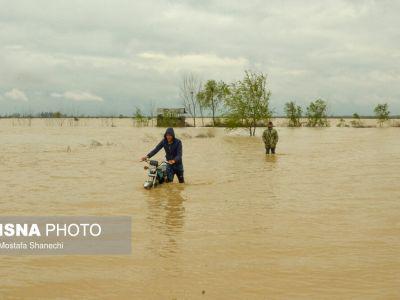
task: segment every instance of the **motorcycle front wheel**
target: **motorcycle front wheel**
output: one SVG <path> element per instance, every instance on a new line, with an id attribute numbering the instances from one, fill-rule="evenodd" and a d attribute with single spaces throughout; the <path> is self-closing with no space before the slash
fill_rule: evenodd
<path id="1" fill-rule="evenodd" d="M 146 181 L 144 184 L 144 188 L 147 189 L 151 189 L 153 186 L 153 182 L 151 181 Z"/>

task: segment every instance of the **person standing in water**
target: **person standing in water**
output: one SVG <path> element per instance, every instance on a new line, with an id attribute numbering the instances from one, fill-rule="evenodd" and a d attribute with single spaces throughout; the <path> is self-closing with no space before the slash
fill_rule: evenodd
<path id="1" fill-rule="evenodd" d="M 277 131 L 273 128 L 273 124 L 270 120 L 270 122 L 268 122 L 268 128 L 265 130 L 264 131 L 262 137 L 265 145 L 266 153 L 267 154 L 269 154 L 271 152 L 273 154 L 275 154 L 275 149 L 279 139 Z"/>
<path id="2" fill-rule="evenodd" d="M 167 182 L 172 182 L 176 173 L 179 183 L 184 183 L 184 172 L 182 160 L 182 144 L 181 140 L 180 140 L 175 137 L 174 128 L 167 128 L 166 133 L 165 131 L 164 137 L 157 146 L 144 157 L 140 158 L 143 161 L 150 158 L 155 155 L 163 148 L 164 148 L 166 155 L 166 160 L 168 161 L 167 170 Z"/>

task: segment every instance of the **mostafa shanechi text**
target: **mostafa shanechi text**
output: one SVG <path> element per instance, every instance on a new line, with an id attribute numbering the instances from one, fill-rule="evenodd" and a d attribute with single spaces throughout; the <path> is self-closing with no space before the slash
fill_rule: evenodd
<path id="1" fill-rule="evenodd" d="M 129 255 L 131 252 L 131 216 L 0 216 L 0 255 Z"/>

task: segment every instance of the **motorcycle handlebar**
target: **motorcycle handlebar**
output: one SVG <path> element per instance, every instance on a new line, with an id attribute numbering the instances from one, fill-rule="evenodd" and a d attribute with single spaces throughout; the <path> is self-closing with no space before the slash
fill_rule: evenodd
<path id="1" fill-rule="evenodd" d="M 159 164 L 158 162 L 158 166 L 160 166 L 162 164 L 168 164 L 170 163 L 166 160 L 161 161 Z M 143 161 L 149 164 L 151 164 L 151 162 L 152 160 L 148 158 L 144 160 Z"/>

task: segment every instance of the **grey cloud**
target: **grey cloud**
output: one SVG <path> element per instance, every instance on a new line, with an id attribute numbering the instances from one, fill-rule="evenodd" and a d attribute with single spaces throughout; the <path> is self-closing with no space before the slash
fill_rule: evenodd
<path id="1" fill-rule="evenodd" d="M 245 69 L 251 68 L 268 73 L 272 95 L 272 104 L 280 114 L 284 102 L 294 100 L 303 105 L 320 96 L 328 101 L 333 114 L 370 113 L 377 102 L 389 102 L 392 112 L 400 114 L 399 87 L 400 71 L 399 24 L 397 14 L 400 4 L 394 1 L 343 1 L 166 1 L 159 0 L 143 1 L 61 1 L 39 0 L 35 1 L 1 1 L 0 22 L 0 95 L 15 88 L 25 92 L 28 99 L 26 104 L 34 111 L 57 109 L 79 110 L 84 113 L 131 113 L 136 105 L 146 110 L 152 100 L 161 106 L 180 104 L 178 85 L 182 73 L 189 71 L 197 73 L 204 79 L 213 78 L 231 81 L 241 77 Z M 89 93 L 104 100 L 94 104 L 62 97 L 51 97 L 55 94 L 64 95 L 69 92 Z M 0 107 L 4 112 L 20 108 L 3 98 Z"/>
<path id="2" fill-rule="evenodd" d="M 28 97 L 26 95 L 24 91 L 19 90 L 15 88 L 14 88 L 9 91 L 7 91 L 4 95 L 5 98 L 17 101 L 28 101 Z"/>

